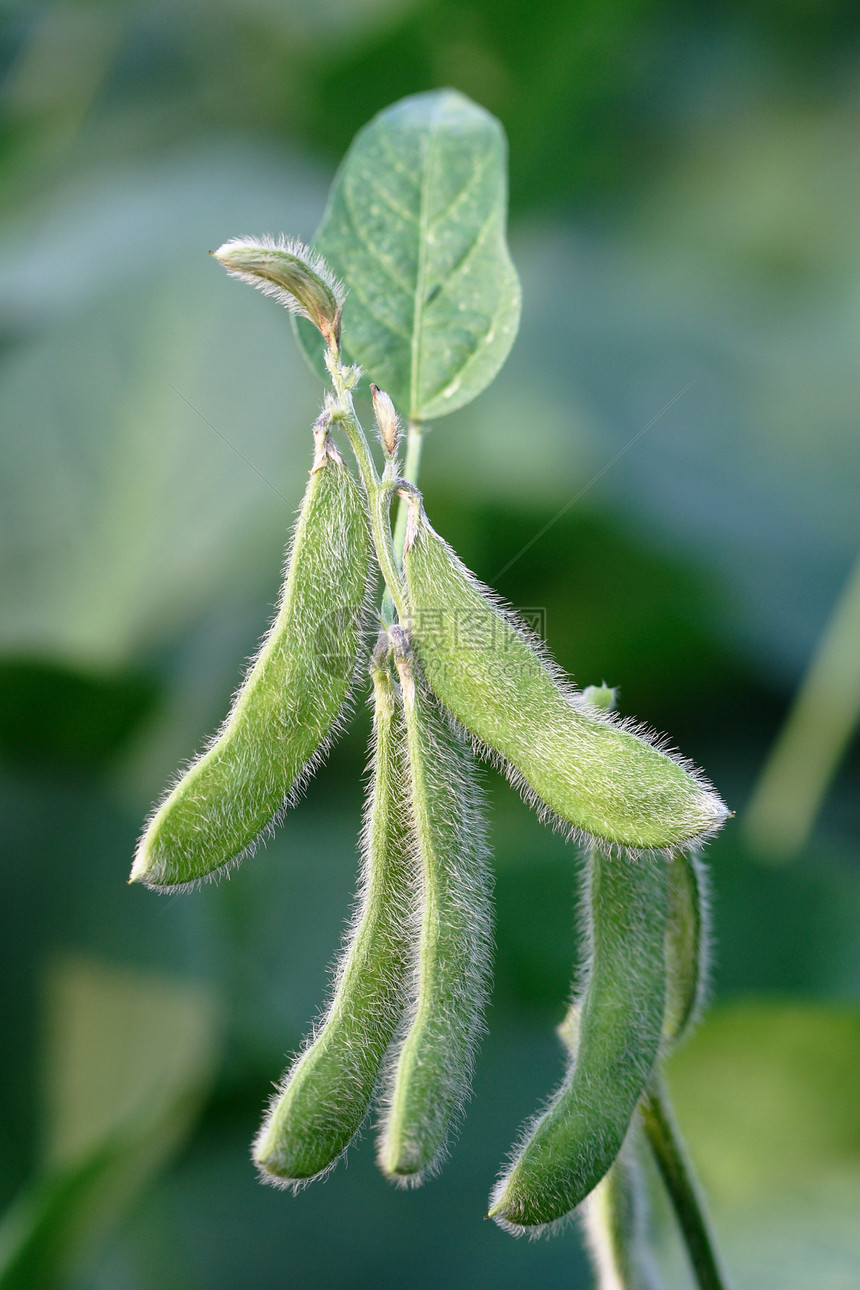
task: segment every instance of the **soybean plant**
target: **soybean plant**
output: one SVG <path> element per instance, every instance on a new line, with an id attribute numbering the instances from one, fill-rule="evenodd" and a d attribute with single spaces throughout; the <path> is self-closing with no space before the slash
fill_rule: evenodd
<path id="1" fill-rule="evenodd" d="M 637 1153 L 650 1143 L 674 1206 L 702 1290 L 726 1286 L 660 1080 L 661 1061 L 699 1014 L 707 973 L 707 908 L 701 847 L 724 823 L 728 811 L 705 778 L 646 729 L 614 714 L 614 692 L 606 686 L 577 691 L 515 614 L 473 576 L 428 522 L 417 482 L 425 426 L 481 394 L 503 364 L 518 329 L 521 290 L 506 244 L 506 144 L 499 122 L 458 93 L 445 91 L 408 98 L 380 114 L 357 136 L 338 174 L 313 251 L 296 241 L 234 237 L 213 254 L 230 274 L 273 296 L 293 314 L 300 345 L 328 388 L 313 433 L 311 474 L 290 547 L 279 610 L 220 733 L 170 790 L 143 833 L 131 877 L 159 890 L 177 889 L 224 872 L 252 849 L 320 762 L 369 670 L 374 714 L 360 893 L 328 1008 L 277 1090 L 253 1150 L 262 1179 L 294 1189 L 327 1172 L 358 1134 L 374 1102 L 380 1109 L 378 1164 L 396 1183 L 416 1186 L 441 1166 L 467 1094 L 489 986 L 492 936 L 487 832 L 475 758 L 496 762 L 535 810 L 584 847 L 582 910 L 585 968 L 561 1031 L 568 1069 L 545 1109 L 528 1122 L 491 1199 L 490 1215 L 507 1231 L 538 1233 L 579 1211 L 601 1290 L 653 1285 Z M 375 456 L 356 413 L 352 394 L 367 375 L 380 446 Z M 381 574 L 383 596 L 374 615 L 368 599 Z M 334 435 L 351 450 L 357 473 L 347 467 Z M 401 414 L 408 426 L 402 461 Z"/>

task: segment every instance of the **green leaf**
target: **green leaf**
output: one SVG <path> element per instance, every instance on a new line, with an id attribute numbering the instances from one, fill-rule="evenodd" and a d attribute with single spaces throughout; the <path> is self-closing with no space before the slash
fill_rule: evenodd
<path id="1" fill-rule="evenodd" d="M 155 977 L 136 971 L 69 956 L 54 964 L 47 979 L 45 1063 L 43 1086 L 47 1132 L 40 1170 L 14 1200 L 0 1223 L 0 1290 L 48 1290 L 68 1283 L 94 1256 L 101 1243 L 187 1137 L 211 1081 L 216 1054 L 216 1018 L 213 998 L 206 989 L 193 983 Z"/>
<path id="2" fill-rule="evenodd" d="M 860 1011 L 855 1005 L 753 1000 L 719 1006 L 668 1063 L 668 1081 L 678 1118 L 712 1212 L 717 1239 L 737 1290 L 855 1290 L 860 1244 L 860 1107 L 856 1093 L 860 1054 Z M 667 1290 L 690 1286 L 689 1276 L 670 1228 L 661 1242 Z"/>
<path id="3" fill-rule="evenodd" d="M 381 113 L 358 134 L 338 173 L 315 247 L 349 289 L 343 313 L 342 344 L 345 358 L 360 365 L 410 419 L 422 421 L 438 417 L 469 403 L 490 384 L 507 356 L 518 330 L 521 290 L 505 239 L 507 199 L 506 142 L 499 121 L 458 92 L 444 90 L 406 98 Z M 316 371 L 324 371 L 320 338 L 315 329 L 296 319 L 299 338 Z"/>

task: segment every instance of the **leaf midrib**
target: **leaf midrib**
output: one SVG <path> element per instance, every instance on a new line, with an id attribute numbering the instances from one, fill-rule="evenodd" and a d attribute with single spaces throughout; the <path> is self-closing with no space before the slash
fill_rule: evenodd
<path id="1" fill-rule="evenodd" d="M 435 108 L 431 120 L 419 196 L 419 240 L 411 348 L 410 417 L 415 417 L 419 407 L 421 343 L 423 320 L 424 288 L 428 247 L 429 222 L 428 217 L 429 204 L 428 195 L 435 143 L 438 131 L 438 122 L 443 110 L 441 101 Z"/>

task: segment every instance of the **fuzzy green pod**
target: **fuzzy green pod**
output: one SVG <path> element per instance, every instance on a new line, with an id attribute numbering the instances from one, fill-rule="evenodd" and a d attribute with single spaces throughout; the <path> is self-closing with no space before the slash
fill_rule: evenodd
<path id="1" fill-rule="evenodd" d="M 648 1240 L 648 1210 L 646 1190 L 639 1157 L 640 1134 L 634 1126 L 626 1138 L 621 1150 L 604 1177 L 583 1201 L 577 1211 L 585 1243 L 595 1275 L 595 1290 L 656 1290 L 659 1284 Z M 579 1038 L 580 1004 L 575 999 L 557 1031 L 571 1060 L 575 1060 Z"/>
<path id="2" fill-rule="evenodd" d="M 705 778 L 660 748 L 640 729 L 612 716 L 570 689 L 537 642 L 482 588 L 428 523 L 417 505 L 413 504 L 403 561 L 411 612 L 414 646 L 428 683 L 443 704 L 490 755 L 495 755 L 531 802 L 580 835 L 633 848 L 664 848 L 712 835 L 726 819 L 726 808 Z"/>
<path id="3" fill-rule="evenodd" d="M 585 904 L 591 951 L 584 990 L 578 1002 L 578 1026 L 569 1017 L 564 1032 L 567 1043 L 577 1047 L 562 1084 L 545 1111 L 526 1128 L 514 1160 L 493 1191 L 491 1217 L 514 1234 L 551 1224 L 569 1214 L 598 1184 L 617 1157 L 659 1052 L 665 1000 L 665 939 L 667 904 L 666 866 L 662 859 L 621 855 L 609 858 L 593 847 L 587 861 Z"/>
<path id="4" fill-rule="evenodd" d="M 439 1167 L 445 1155 L 450 1131 L 468 1093 L 476 1043 L 481 1032 L 489 982 L 491 930 L 491 898 L 485 823 L 472 752 L 437 708 L 413 666 L 404 632 L 392 627 L 406 725 L 413 841 L 420 868 L 418 951 L 414 966 L 413 1004 L 389 1077 L 378 1159 L 383 1172 L 404 1186 L 415 1186 Z"/>
<path id="5" fill-rule="evenodd" d="M 316 457 L 294 532 L 277 616 L 232 705 L 229 717 L 207 751 L 185 772 L 153 814 L 138 845 L 130 880 L 158 889 L 179 889 L 239 861 L 284 805 L 289 805 L 324 753 L 345 711 L 361 649 L 369 587 L 370 543 L 368 519 L 359 489 L 327 434 L 327 421 L 323 416 L 315 429 Z"/>
<path id="6" fill-rule="evenodd" d="M 660 1284 L 648 1240 L 645 1184 L 636 1154 L 636 1143 L 627 1141 L 606 1175 L 583 1203 L 579 1212 L 584 1240 L 595 1272 L 595 1290 L 659 1290 Z"/>
<path id="7" fill-rule="evenodd" d="M 676 851 L 667 862 L 667 912 L 665 946 L 666 992 L 662 1037 L 664 1044 L 670 1046 L 682 1039 L 694 1025 L 701 1011 L 707 989 L 710 947 L 707 871 L 699 855 Z M 579 1026 L 579 1002 L 575 999 L 557 1032 L 570 1052 L 575 1053 Z"/>
<path id="8" fill-rule="evenodd" d="M 710 950 L 709 915 L 706 867 L 698 854 L 677 851 L 668 861 L 668 911 L 666 935 L 666 958 L 667 980 L 663 1036 L 667 1043 L 674 1044 L 686 1035 L 695 1023 L 701 1011 L 707 987 Z"/>
<path id="9" fill-rule="evenodd" d="M 404 795 L 404 732 L 388 657 L 374 661 L 374 721 L 372 773 L 362 838 L 363 888 L 352 935 L 341 962 L 330 1007 L 315 1036 L 287 1074 L 271 1106 L 254 1147 L 254 1158 L 265 1180 L 278 1185 L 296 1185 L 321 1175 L 338 1159 L 358 1131 L 370 1105 L 383 1058 L 405 1007 L 405 986 L 411 958 L 410 899 L 411 844 Z"/>

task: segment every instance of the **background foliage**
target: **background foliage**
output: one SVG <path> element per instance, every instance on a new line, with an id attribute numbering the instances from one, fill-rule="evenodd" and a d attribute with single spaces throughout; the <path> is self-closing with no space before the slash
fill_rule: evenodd
<path id="1" fill-rule="evenodd" d="M 713 1014 L 673 1067 L 678 1113 L 713 1200 L 718 1234 L 740 1287 L 853 1286 L 860 1249 L 858 772 L 856 743 L 841 767 L 811 839 L 789 863 L 744 847 L 743 807 L 857 554 L 858 441 L 855 343 L 860 261 L 856 180 L 857 9 L 841 0 L 781 4 L 545 0 L 535 8 L 497 0 L 218 0 L 214 5 L 7 1 L 2 26 L 0 321 L 3 467 L 0 479 L 0 808 L 3 818 L 0 1199 L 11 1207 L 0 1240 L 7 1284 L 144 1290 L 252 1285 L 587 1286 L 576 1230 L 540 1245 L 516 1244 L 481 1218 L 488 1188 L 517 1126 L 561 1070 L 556 1037 L 573 967 L 576 856 L 491 777 L 499 935 L 495 995 L 466 1127 L 445 1174 L 416 1194 L 394 1193 L 375 1172 L 368 1138 L 326 1184 L 291 1198 L 257 1186 L 246 1152 L 269 1089 L 320 1004 L 353 880 L 365 711 L 275 840 L 228 884 L 169 899 L 124 886 L 138 826 L 171 771 L 219 721 L 276 596 L 285 534 L 304 485 L 319 391 L 277 306 L 226 280 L 204 252 L 237 233 L 313 234 L 335 164 L 359 126 L 397 96 L 451 83 L 500 117 L 511 145 L 512 247 L 525 289 L 522 333 L 502 376 L 476 404 L 440 422 L 427 443 L 421 480 L 435 521 L 472 568 L 521 608 L 544 608 L 550 647 L 580 683 L 619 683 L 623 708 L 668 731 L 710 774 L 740 816 L 711 849 L 717 942 Z M 670 1284 L 686 1284 L 670 1232 L 663 1241 Z"/>

